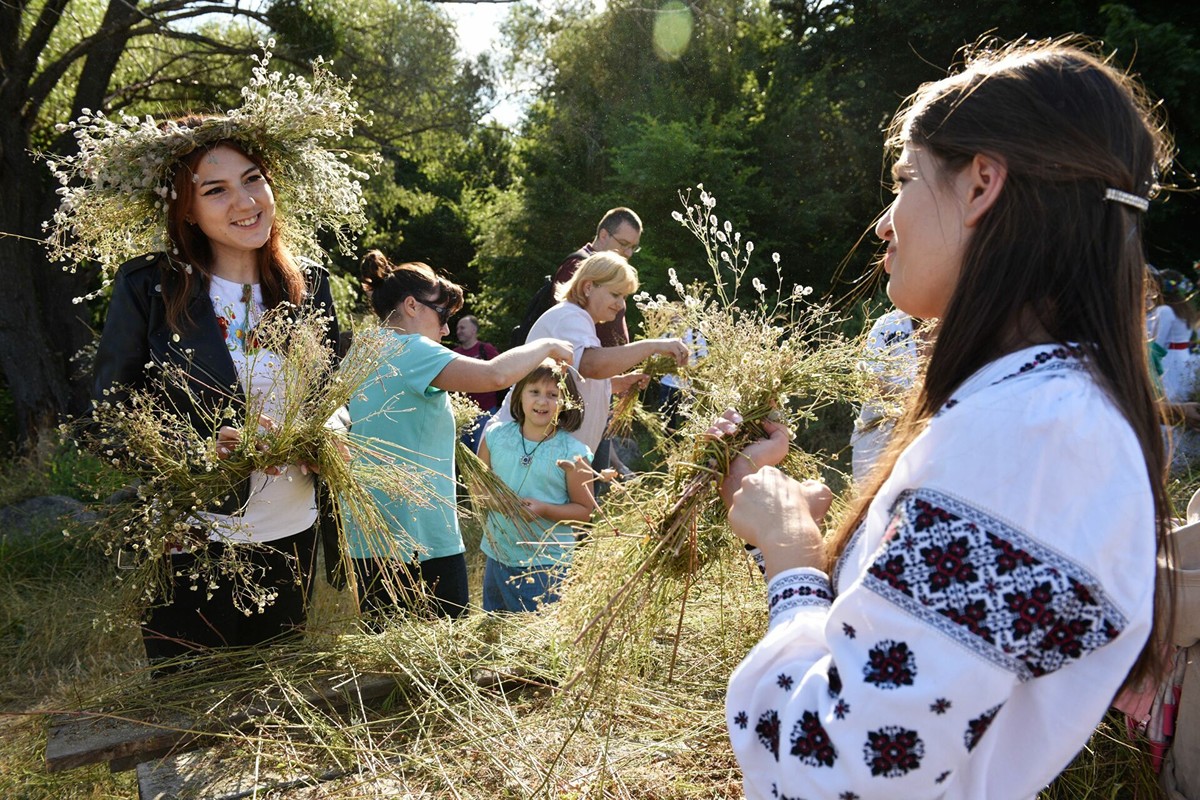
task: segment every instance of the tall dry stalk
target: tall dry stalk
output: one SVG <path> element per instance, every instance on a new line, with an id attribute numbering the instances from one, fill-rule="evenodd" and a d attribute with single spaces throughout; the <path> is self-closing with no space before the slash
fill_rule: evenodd
<path id="1" fill-rule="evenodd" d="M 241 407 L 232 396 L 214 410 L 195 403 L 204 430 L 227 425 L 242 430 L 241 441 L 227 457 L 219 457 L 215 436 L 202 434 L 189 421 L 186 410 L 172 406 L 169 391 L 137 388 L 95 405 L 89 418 L 68 429 L 129 480 L 129 490 L 97 508 L 103 515 L 89 535 L 107 554 L 120 556 L 124 592 L 108 622 L 134 621 L 149 602 L 164 597 L 170 584 L 164 553 L 175 547 L 197 554 L 190 578 L 195 591 L 206 591 L 223 581 L 233 581 L 238 606 L 249 614 L 271 603 L 274 595 L 260 587 L 246 560 L 246 547 L 224 548 L 218 557 L 202 544 L 217 529 L 205 510 L 214 502 L 230 496 L 251 474 L 283 465 L 310 464 L 344 516 L 354 517 L 362 528 L 384 536 L 394 526 L 372 495 L 372 490 L 424 504 L 424 474 L 410 462 L 410 454 L 383 442 L 359 436 L 344 428 L 345 408 L 396 345 L 394 337 L 372 325 L 356 332 L 354 345 L 335 370 L 333 354 L 325 339 L 326 319 L 317 311 L 282 310 L 265 315 L 255 330 L 259 356 L 277 358 L 269 426 L 261 424 L 268 398 L 251 395 Z M 159 365 L 152 380 L 190 397 L 194 378 L 175 365 Z"/>

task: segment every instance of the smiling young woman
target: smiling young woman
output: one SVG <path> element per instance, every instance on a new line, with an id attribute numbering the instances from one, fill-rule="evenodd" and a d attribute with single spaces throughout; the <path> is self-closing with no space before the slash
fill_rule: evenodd
<path id="1" fill-rule="evenodd" d="M 98 266 L 112 294 L 94 362 L 93 415 L 80 423 L 81 441 L 136 475 L 163 449 L 155 441 L 133 441 L 116 420 L 131 403 L 170 410 L 153 433 L 190 449 L 184 466 L 216 476 L 205 488 L 169 482 L 178 476 L 150 476 L 139 489 L 144 511 L 117 543 L 145 555 L 142 632 L 147 655 L 157 671 L 172 669 L 210 648 L 254 646 L 300 633 L 305 619 L 317 533 L 322 491 L 308 462 L 267 464 L 243 478 L 242 461 L 227 471 L 210 459 L 227 460 L 250 437 L 262 454 L 271 447 L 243 427 L 270 428 L 280 408 L 307 403 L 325 390 L 320 378 L 297 390 L 283 376 L 281 353 L 262 345 L 260 320 L 278 309 L 271 347 L 284 351 L 300 326 L 321 325 L 314 348 L 325 352 L 324 375 L 333 374 L 338 332 L 328 274 L 318 262 L 324 235 L 339 240 L 364 224 L 361 174 L 332 143 L 351 131 L 359 114 L 346 84 L 317 64 L 310 79 L 268 70 L 270 51 L 258 56 L 239 108 L 223 113 L 166 120 L 88 112 L 66 125 L 78 143 L 78 153 L 46 163 L 63 188 L 46 239 L 54 258 L 73 265 Z M 287 214 L 276 207 L 276 196 L 286 201 Z"/>
<path id="2" fill-rule="evenodd" d="M 130 392 L 160 391 L 188 416 L 198 431 L 223 443 L 217 457 L 229 456 L 242 436 L 239 408 L 262 403 L 268 427 L 285 402 L 277 390 L 279 355 L 257 346 L 254 331 L 264 314 L 284 303 L 323 309 L 328 321 L 325 334 L 332 360 L 338 329 L 327 273 L 313 262 L 302 267 L 283 242 L 276 224 L 276 204 L 267 168 L 234 139 L 220 139 L 181 158 L 174 169 L 172 199 L 166 206 L 166 226 L 174 252 L 136 259 L 120 268 L 95 363 L 95 396 L 99 401 Z M 251 646 L 299 634 L 306 619 L 318 533 L 317 482 L 307 465 L 282 464 L 250 476 L 228 502 L 195 512 L 193 540 L 164 552 L 174 584 L 153 602 L 141 627 L 148 658 L 160 671 L 173 668 L 180 656 L 224 646 Z M 216 563 L 230 547 L 253 566 L 255 589 L 275 598 L 250 616 L 241 611 L 246 602 L 231 576 L 215 577 L 208 592 L 192 591 L 192 568 L 199 558 Z M 189 378 L 188 388 L 168 383 L 150 365 L 171 365 Z M 191 117 L 179 124 L 201 126 L 206 118 Z M 225 406 L 235 412 L 218 424 Z"/>

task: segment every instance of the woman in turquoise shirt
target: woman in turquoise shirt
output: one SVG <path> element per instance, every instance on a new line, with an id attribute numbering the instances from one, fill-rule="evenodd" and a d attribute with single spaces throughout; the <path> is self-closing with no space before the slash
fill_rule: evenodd
<path id="1" fill-rule="evenodd" d="M 463 290 L 422 263 L 392 264 L 381 252 L 371 250 L 362 261 L 363 280 L 374 313 L 396 338 L 380 356 L 380 366 L 349 406 L 355 435 L 373 440 L 371 451 L 407 460 L 414 472 L 415 496 L 396 497 L 374 489 L 375 500 L 390 526 L 387 531 L 364 531 L 348 514 L 344 521 L 348 548 L 358 585 L 360 609 L 375 618 L 397 607 L 440 616 L 458 617 L 466 611 L 469 600 L 463 542 L 457 517 L 454 448 L 457 438 L 448 392 L 486 392 L 507 388 L 547 358 L 570 364 L 573 350 L 567 341 L 540 338 L 486 362 L 462 356 L 439 344 L 448 333 L 448 318 L 462 307 Z"/>

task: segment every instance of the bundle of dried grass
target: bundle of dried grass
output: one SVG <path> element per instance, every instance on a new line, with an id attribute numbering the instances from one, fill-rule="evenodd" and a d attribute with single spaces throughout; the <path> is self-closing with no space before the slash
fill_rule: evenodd
<path id="1" fill-rule="evenodd" d="M 862 402 L 874 389 L 858 365 L 862 355 L 862 342 L 842 333 L 845 321 L 829 304 L 810 302 L 811 288 L 784 286 L 775 254 L 777 286 L 770 290 L 758 277 L 746 280 L 754 247 L 714 214 L 715 199 L 701 187 L 699 201 L 692 202 L 690 192 L 681 194 L 685 210 L 674 217 L 700 241 L 713 274 L 712 285 L 682 286 L 672 270 L 670 277 L 678 298 L 638 296 L 646 336 L 676 335 L 685 330 L 707 346 L 705 356 L 678 370 L 683 382 L 685 423 L 676 436 L 659 442 L 664 469 L 610 494 L 596 538 L 606 533 L 620 544 L 605 544 L 605 569 L 578 568 L 564 597 L 586 609 L 579 639 L 593 656 L 603 653 L 606 639 L 616 632 L 627 635 L 647 618 L 658 619 L 671 608 L 681 619 L 688 589 L 718 554 L 742 551 L 728 531 L 717 489 L 733 457 L 749 442 L 763 435 L 762 423 L 770 416 L 797 431 L 829 404 Z M 738 435 L 716 439 L 705 434 L 713 419 L 727 408 L 736 408 L 745 420 Z M 794 448 L 782 467 L 796 476 L 817 474 L 819 457 Z"/>
<path id="2" fill-rule="evenodd" d="M 187 395 L 192 380 L 179 366 L 161 365 L 156 370 L 157 389 L 135 388 L 119 400 L 96 403 L 89 418 L 65 429 L 79 437 L 129 480 L 130 490 L 97 507 L 103 515 L 89 535 L 108 555 L 119 555 L 124 594 L 107 621 L 134 621 L 149 601 L 164 596 L 170 584 L 162 554 L 175 547 L 193 551 L 197 557 L 190 579 L 196 591 L 209 591 L 222 580 L 234 582 L 238 607 L 250 614 L 273 601 L 273 593 L 263 590 L 246 562 L 246 548 L 225 548 L 217 555 L 201 546 L 215 526 L 204 512 L 213 502 L 227 497 L 251 474 L 294 463 L 311 467 L 340 506 L 341 515 L 354 517 L 364 530 L 387 532 L 389 525 L 370 492 L 371 488 L 423 503 L 422 476 L 403 453 L 384 443 L 354 435 L 343 426 L 345 407 L 375 373 L 396 338 L 371 325 L 356 332 L 354 345 L 335 371 L 332 352 L 325 338 L 326 320 L 322 312 L 282 309 L 264 315 L 254 332 L 261 353 L 273 353 L 277 359 L 273 414 L 264 420 L 267 398 L 252 396 L 242 405 L 231 396 L 218 408 L 205 411 L 202 404 L 194 404 L 207 430 L 229 425 L 243 431 L 241 441 L 228 453 L 219 453 L 216 438 L 199 433 L 184 411 L 171 405 L 171 393 Z"/>

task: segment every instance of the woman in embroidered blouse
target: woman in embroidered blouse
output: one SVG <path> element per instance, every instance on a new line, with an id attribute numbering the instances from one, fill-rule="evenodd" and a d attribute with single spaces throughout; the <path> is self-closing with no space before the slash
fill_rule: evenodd
<path id="1" fill-rule="evenodd" d="M 167 232 L 176 252 L 138 258 L 119 268 L 95 364 L 94 397 L 100 402 L 118 400 L 128 392 L 152 388 L 162 381 L 148 364 L 175 365 L 188 376 L 189 386 L 163 385 L 169 404 L 183 411 L 204 436 L 216 435 L 218 456 L 228 455 L 241 438 L 241 431 L 230 424 L 211 431 L 209 422 L 226 404 L 241 409 L 252 394 L 263 398 L 267 417 L 282 401 L 274 395 L 276 355 L 253 345 L 252 330 L 264 312 L 283 303 L 311 304 L 328 309 L 327 343 L 332 347 L 338 331 L 326 272 L 314 264 L 299 264 L 280 238 L 270 175 L 238 141 L 224 140 L 197 148 L 179 160 L 173 179 L 174 195 L 166 210 Z M 192 541 L 168 552 L 173 586 L 152 607 L 141 628 L 148 659 L 162 671 L 173 668 L 168 660 L 205 648 L 257 645 L 298 631 L 306 617 L 317 536 L 316 486 L 309 465 L 291 464 L 256 473 L 222 506 L 201 513 Z M 238 548 L 254 572 L 257 589 L 276 594 L 273 601 L 246 615 L 232 578 L 218 576 L 208 591 L 195 591 L 189 567 L 197 559 L 196 547 L 205 547 L 214 559 L 226 548 Z M 183 124 L 201 125 L 204 120 L 194 116 Z"/>
<path id="2" fill-rule="evenodd" d="M 1168 520 L 1163 448 L 1147 366 L 1143 322 L 1142 216 L 1171 150 L 1142 97 L 1124 76 L 1089 53 L 1057 41 L 982 51 L 959 74 L 922 87 L 899 112 L 891 129 L 898 194 L 876 226 L 893 303 L 912 316 L 942 320 L 923 383 L 872 480 L 825 545 L 818 529 L 831 501 L 823 484 L 794 481 L 773 468 L 787 450 L 788 432 L 775 425 L 738 460 L 723 487 L 733 531 L 762 550 L 771 607 L 768 631 L 730 678 L 726 719 L 749 797 L 901 798 L 1033 798 L 1082 748 L 1124 681 L 1152 674 L 1156 546 Z M 728 432 L 739 420 L 731 412 L 714 429 Z"/>
<path id="3" fill-rule="evenodd" d="M 372 309 L 383 325 L 395 333 L 393 346 L 381 356 L 381 364 L 348 409 L 356 435 L 377 441 L 373 448 L 412 463 L 421 500 L 371 490 L 390 523 L 388 531 L 363 531 L 351 516 L 345 516 L 347 547 L 357 579 L 360 607 L 367 615 L 367 624 L 375 629 L 390 610 L 404 608 L 455 618 L 467 612 L 469 596 L 463 543 L 457 515 L 454 450 L 457 434 L 447 392 L 486 392 L 508 387 L 547 358 L 566 363 L 573 356 L 570 342 L 542 337 L 485 361 L 457 354 L 439 343 L 449 333 L 448 320 L 463 304 L 463 290 L 422 263 L 393 264 L 379 251 L 370 251 L 362 261 L 362 273 Z"/>

